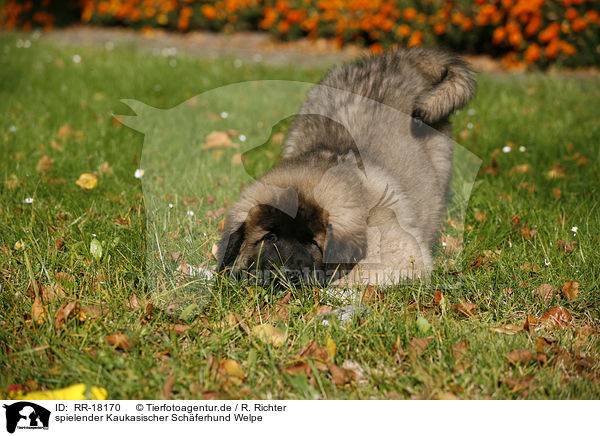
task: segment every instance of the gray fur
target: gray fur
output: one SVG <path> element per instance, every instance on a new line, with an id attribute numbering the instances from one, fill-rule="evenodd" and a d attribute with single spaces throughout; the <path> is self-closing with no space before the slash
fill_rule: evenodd
<path id="1" fill-rule="evenodd" d="M 427 276 L 433 265 L 432 250 L 441 228 L 452 171 L 453 144 L 443 133 L 449 133 L 448 116 L 467 103 L 474 93 L 474 75 L 462 61 L 438 50 L 420 48 L 397 51 L 362 59 L 330 71 L 321 83 L 309 92 L 307 100 L 290 127 L 283 149 L 284 161 L 247 190 L 229 214 L 220 252 L 221 259 L 231 254 L 227 241 L 246 222 L 246 239 L 236 248 L 241 269 L 252 255 L 248 248 L 264 235 L 264 229 L 248 229 L 249 213 L 258 204 L 271 204 L 283 207 L 280 190 L 292 189 L 306 201 L 326 211 L 327 234 L 322 237 L 323 261 L 328 264 L 355 264 L 352 271 L 339 282 L 392 284 L 402 279 Z M 360 253 L 361 259 L 345 259 L 346 253 Z"/>

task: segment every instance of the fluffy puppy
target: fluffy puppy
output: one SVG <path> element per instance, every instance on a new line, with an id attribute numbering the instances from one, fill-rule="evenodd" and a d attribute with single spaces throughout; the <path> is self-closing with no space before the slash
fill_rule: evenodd
<path id="1" fill-rule="evenodd" d="M 218 253 L 220 270 L 230 269 L 235 274 L 246 272 L 259 275 L 268 282 L 273 273 L 293 282 L 323 282 L 337 280 L 338 284 L 371 284 L 390 285 L 406 278 L 427 277 L 433 266 L 432 253 L 445 212 L 452 171 L 453 142 L 445 136 L 449 131 L 448 116 L 466 104 L 473 95 L 475 86 L 474 75 L 464 62 L 439 50 L 422 48 L 395 51 L 359 60 L 330 71 L 323 81 L 309 92 L 306 101 L 292 123 L 283 146 L 283 161 L 243 192 L 240 199 L 230 210 Z"/>

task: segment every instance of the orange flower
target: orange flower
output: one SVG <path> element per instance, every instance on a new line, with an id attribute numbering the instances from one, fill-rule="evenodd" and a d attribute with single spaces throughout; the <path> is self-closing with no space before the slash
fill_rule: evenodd
<path id="1" fill-rule="evenodd" d="M 587 22 L 584 18 L 578 17 L 573 20 L 572 24 L 572 28 L 574 32 L 578 32 L 583 30 L 587 27 L 588 23 Z"/>
<path id="2" fill-rule="evenodd" d="M 401 24 L 396 31 L 397 34 L 402 38 L 404 38 L 411 34 L 411 29 L 409 25 L 405 24 Z"/>
<path id="3" fill-rule="evenodd" d="M 560 45 L 557 39 L 551 41 L 545 49 L 545 53 L 548 58 L 550 59 L 554 59 L 557 55 L 560 48 Z"/>
<path id="4" fill-rule="evenodd" d="M 384 52 L 383 46 L 379 43 L 373 43 L 369 48 L 372 53 L 376 54 L 380 54 Z"/>
<path id="5" fill-rule="evenodd" d="M 451 15 L 452 24 L 456 25 L 460 25 L 464 20 L 464 18 L 465 18 L 463 14 L 459 12 L 456 12 Z"/>
<path id="6" fill-rule="evenodd" d="M 573 45 L 568 43 L 565 41 L 559 41 L 560 49 L 562 51 L 569 56 L 571 56 L 575 54 L 577 50 L 576 49 Z"/>
<path id="7" fill-rule="evenodd" d="M 216 16 L 216 8 L 211 5 L 206 4 L 202 6 L 201 11 L 204 16 L 209 20 L 213 20 Z"/>
<path id="8" fill-rule="evenodd" d="M 410 7 L 405 9 L 404 8 L 403 15 L 404 20 L 408 21 L 412 21 L 417 15 L 417 11 L 414 8 Z"/>
<path id="9" fill-rule="evenodd" d="M 505 28 L 501 26 L 496 28 L 493 33 L 492 41 L 494 45 L 499 45 L 506 37 L 507 32 L 506 32 Z"/>
<path id="10" fill-rule="evenodd" d="M 289 31 L 290 27 L 290 23 L 284 20 L 280 21 L 277 27 L 278 32 L 282 34 L 286 34 Z"/>
<path id="11" fill-rule="evenodd" d="M 263 29 L 269 29 L 274 25 L 278 18 L 278 14 L 276 10 L 272 8 L 268 7 L 265 7 L 263 13 L 263 19 L 259 24 L 259 26 Z"/>
<path id="12" fill-rule="evenodd" d="M 305 11 L 303 10 L 290 10 L 286 15 L 286 19 L 290 24 L 294 24 L 298 23 L 304 19 L 305 15 Z"/>
<path id="13" fill-rule="evenodd" d="M 521 32 L 517 31 L 514 31 L 509 33 L 509 35 L 508 39 L 510 44 L 514 47 L 515 47 L 519 46 L 523 39 Z"/>
<path id="14" fill-rule="evenodd" d="M 565 16 L 568 20 L 573 21 L 578 15 L 578 13 L 576 9 L 574 8 L 570 8 L 566 10 L 565 15 Z"/>
<path id="15" fill-rule="evenodd" d="M 434 26 L 434 33 L 438 35 L 444 34 L 446 30 L 446 25 L 443 23 L 439 23 Z"/>
<path id="16" fill-rule="evenodd" d="M 473 25 L 473 20 L 469 18 L 466 18 L 463 22 L 461 26 L 462 30 L 465 31 L 469 31 L 473 29 L 474 23 Z"/>
<path id="17" fill-rule="evenodd" d="M 599 15 L 597 11 L 593 10 L 590 10 L 585 13 L 585 16 L 589 22 L 597 22 L 599 17 Z"/>
<path id="18" fill-rule="evenodd" d="M 423 34 L 420 30 L 415 30 L 411 35 L 407 44 L 408 47 L 418 46 L 422 43 L 423 39 Z"/>
<path id="19" fill-rule="evenodd" d="M 530 21 L 525 28 L 525 35 L 530 36 L 531 36 L 537 33 L 541 27 L 542 23 L 541 17 L 537 16 L 533 16 Z"/>
<path id="20" fill-rule="evenodd" d="M 528 46 L 525 52 L 524 57 L 527 62 L 531 64 L 538 60 L 541 54 L 541 50 L 540 46 L 535 43 L 532 43 L 532 44 Z"/>
<path id="21" fill-rule="evenodd" d="M 553 22 L 546 28 L 539 33 L 538 38 L 539 42 L 543 43 L 547 43 L 557 38 L 560 28 L 560 24 L 556 22 Z"/>

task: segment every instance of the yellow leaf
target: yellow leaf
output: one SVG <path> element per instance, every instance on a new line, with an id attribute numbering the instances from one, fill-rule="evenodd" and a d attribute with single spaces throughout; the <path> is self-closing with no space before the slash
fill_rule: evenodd
<path id="1" fill-rule="evenodd" d="M 328 352 L 329 358 L 332 362 L 334 358 L 336 353 L 336 345 L 335 343 L 330 336 L 327 336 L 326 343 L 326 347 Z"/>
<path id="2" fill-rule="evenodd" d="M 227 376 L 234 377 L 243 380 L 245 377 L 245 375 L 237 361 L 230 359 L 218 361 L 218 365 Z"/>
<path id="3" fill-rule="evenodd" d="M 39 324 L 43 323 L 43 322 L 46 317 L 46 311 L 44 307 L 41 302 L 41 300 L 38 296 L 38 298 L 35 298 L 34 302 L 33 302 L 31 310 L 31 314 L 33 321 Z"/>
<path id="4" fill-rule="evenodd" d="M 76 184 L 82 188 L 82 189 L 89 190 L 93 189 L 98 186 L 98 182 L 97 178 L 94 174 L 84 173 L 82 174 L 81 174 L 76 182 Z"/>
<path id="5" fill-rule="evenodd" d="M 275 327 L 269 324 L 263 324 L 255 326 L 252 330 L 252 334 L 262 341 L 270 344 L 276 347 L 282 346 L 285 342 L 286 336 L 282 331 Z"/>
<path id="6" fill-rule="evenodd" d="M 19 395 L 14 399 L 25 400 L 84 400 L 88 399 L 93 400 L 105 400 L 107 397 L 107 393 L 106 389 L 97 387 L 90 387 L 82 383 L 80 383 L 62 389 L 43 391 L 36 391 L 28 393 L 24 395 Z"/>

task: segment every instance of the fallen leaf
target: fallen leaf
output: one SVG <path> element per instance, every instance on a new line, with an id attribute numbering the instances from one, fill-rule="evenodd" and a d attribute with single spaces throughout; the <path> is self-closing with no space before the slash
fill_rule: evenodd
<path id="1" fill-rule="evenodd" d="M 270 324 L 260 324 L 252 328 L 252 334 L 257 337 L 261 341 L 272 345 L 276 347 L 280 347 L 284 344 L 286 339 L 286 335 L 282 331 Z"/>
<path id="2" fill-rule="evenodd" d="M 77 300 L 72 302 L 66 302 L 62 304 L 56 312 L 54 316 L 54 327 L 58 329 L 59 328 L 63 327 L 65 323 L 72 314 L 74 314 L 74 309 L 78 308 L 78 304 Z"/>
<path id="3" fill-rule="evenodd" d="M 518 363 L 525 363 L 536 359 L 536 355 L 533 351 L 525 349 L 519 349 L 505 355 L 508 361 L 513 364 Z"/>
<path id="4" fill-rule="evenodd" d="M 57 151 L 62 152 L 64 151 L 64 147 L 53 139 L 50 142 L 50 144 L 51 148 Z"/>
<path id="5" fill-rule="evenodd" d="M 232 156 L 231 164 L 235 166 L 241 166 L 243 163 L 243 156 L 241 153 L 237 153 Z"/>
<path id="6" fill-rule="evenodd" d="M 91 240 L 90 247 L 90 252 L 95 260 L 98 261 L 102 258 L 103 250 L 101 243 L 95 238 Z"/>
<path id="7" fill-rule="evenodd" d="M 202 150 L 206 150 L 218 148 L 232 148 L 236 149 L 240 146 L 232 142 L 230 137 L 226 132 L 218 131 L 214 131 L 207 135 L 205 145 L 202 146 Z"/>
<path id="8" fill-rule="evenodd" d="M 49 171 L 50 171 L 54 164 L 54 159 L 46 155 L 45 155 L 41 157 L 36 166 L 36 171 L 41 173 L 45 173 Z"/>
<path id="9" fill-rule="evenodd" d="M 113 174 L 113 170 L 109 163 L 106 161 L 99 165 L 98 169 L 98 173 L 103 176 L 109 175 Z"/>
<path id="10" fill-rule="evenodd" d="M 305 361 L 299 361 L 283 367 L 282 366 L 281 370 L 291 375 L 303 374 L 308 377 L 312 374 L 312 370 L 309 364 Z"/>
<path id="11" fill-rule="evenodd" d="M 552 191 L 552 195 L 554 199 L 558 200 L 561 199 L 562 195 L 562 191 L 558 188 L 554 187 Z"/>
<path id="12" fill-rule="evenodd" d="M 422 338 L 418 338 L 416 337 L 411 340 L 410 345 L 410 351 L 417 356 L 418 356 L 422 355 L 430 343 L 432 341 L 433 337 Z"/>
<path id="13" fill-rule="evenodd" d="M 43 302 L 46 304 L 65 297 L 65 293 L 63 289 L 60 285 L 53 285 L 49 286 L 45 286 L 41 287 L 41 293 Z"/>
<path id="14" fill-rule="evenodd" d="M 508 334 L 511 335 L 523 330 L 523 325 L 507 324 L 506 325 L 495 327 L 494 326 L 491 330 L 498 333 Z"/>
<path id="15" fill-rule="evenodd" d="M 105 339 L 108 344 L 113 345 L 118 348 L 125 350 L 129 350 L 137 344 L 137 340 L 128 336 L 124 334 L 113 334 L 106 337 Z"/>
<path id="16" fill-rule="evenodd" d="M 358 381 L 362 381 L 366 380 L 366 377 L 362 367 L 356 362 L 348 359 L 343 362 L 342 367 L 346 370 L 352 371 L 354 375 L 352 376 Z"/>
<path id="17" fill-rule="evenodd" d="M 191 327 L 187 325 L 181 324 L 168 324 L 166 328 L 167 331 L 175 333 L 176 337 L 186 333 L 190 330 Z"/>
<path id="18" fill-rule="evenodd" d="M 474 214 L 475 219 L 480 222 L 485 222 L 487 219 L 487 215 L 484 213 L 483 212 L 475 211 Z"/>
<path id="19" fill-rule="evenodd" d="M 165 382 L 162 389 L 161 390 L 159 397 L 162 400 L 169 400 L 171 397 L 172 391 L 175 381 L 175 376 L 176 375 L 172 374 L 165 380 Z"/>
<path id="20" fill-rule="evenodd" d="M 525 164 L 518 165 L 512 168 L 510 172 L 511 173 L 524 174 L 528 172 L 531 168 L 529 164 L 525 163 Z"/>
<path id="21" fill-rule="evenodd" d="M 327 349 L 323 347 L 318 346 L 316 340 L 313 340 L 305 346 L 295 357 L 301 358 L 305 358 L 310 357 L 318 361 L 322 362 L 326 362 L 329 358 L 329 353 Z"/>
<path id="22" fill-rule="evenodd" d="M 362 302 L 366 304 L 374 304 L 378 302 L 384 302 L 385 298 L 382 291 L 377 287 L 372 285 L 368 285 L 365 290 L 362 296 Z"/>
<path id="23" fill-rule="evenodd" d="M 556 291 L 555 287 L 549 284 L 542 284 L 536 289 L 532 291 L 532 295 L 536 298 L 541 299 L 545 301 L 547 301 L 551 300 L 554 296 Z"/>
<path id="24" fill-rule="evenodd" d="M 577 243 L 577 241 L 558 240 L 557 242 L 557 246 L 558 250 L 561 250 L 567 253 L 570 253 L 574 251 L 575 246 Z"/>
<path id="25" fill-rule="evenodd" d="M 31 313 L 32 320 L 36 323 L 39 324 L 43 323 L 46 317 L 46 311 L 42 303 L 41 299 L 39 297 L 35 298 L 32 304 Z"/>
<path id="26" fill-rule="evenodd" d="M 547 178 L 552 179 L 557 179 L 564 178 L 565 176 L 565 167 L 556 162 L 552 164 L 552 168 L 546 174 Z"/>
<path id="27" fill-rule="evenodd" d="M 468 302 L 460 302 L 454 306 L 454 311 L 459 314 L 466 317 L 472 317 L 474 314 L 478 309 L 478 308 L 477 304 Z"/>
<path id="28" fill-rule="evenodd" d="M 56 135 L 56 138 L 60 140 L 60 139 L 64 139 L 70 137 L 73 133 L 74 129 L 71 125 L 65 124 L 60 127 Z"/>
<path id="29" fill-rule="evenodd" d="M 218 368 L 221 375 L 229 377 L 241 381 L 245 379 L 245 375 L 237 361 L 230 359 L 226 359 L 218 361 Z"/>
<path id="30" fill-rule="evenodd" d="M 533 315 L 529 314 L 528 314 L 526 319 L 524 322 L 523 326 L 523 330 L 527 331 L 528 332 L 533 333 L 534 329 L 539 325 L 539 320 L 534 317 Z"/>
<path id="31" fill-rule="evenodd" d="M 106 400 L 108 394 L 106 389 L 92 386 L 87 386 L 82 383 L 56 390 L 38 391 L 31 392 L 24 395 L 20 395 L 13 398 L 16 400 L 52 400 L 56 401 L 69 400 Z"/>
<path id="32" fill-rule="evenodd" d="M 16 175 L 15 174 L 11 174 L 7 180 L 5 182 L 7 189 L 11 191 L 17 188 L 20 183 L 20 182 Z"/>
<path id="33" fill-rule="evenodd" d="M 551 306 L 539 319 L 540 323 L 561 328 L 565 328 L 570 322 L 572 318 L 572 316 L 569 311 L 565 308 L 561 306 Z"/>
<path id="34" fill-rule="evenodd" d="M 563 284 L 561 291 L 566 300 L 569 301 L 576 299 L 578 295 L 579 290 L 578 290 L 580 283 L 569 280 Z"/>
<path id="35" fill-rule="evenodd" d="M 352 377 L 353 371 L 341 368 L 330 361 L 327 362 L 327 367 L 332 377 L 332 381 L 335 385 L 340 386 L 349 383 Z"/>
<path id="36" fill-rule="evenodd" d="M 455 359 L 459 359 L 463 357 L 468 353 L 469 341 L 467 340 L 463 340 L 463 341 L 456 343 L 452 348 L 452 353 Z"/>
<path id="37" fill-rule="evenodd" d="M 78 179 L 75 183 L 83 189 L 86 190 L 91 190 L 97 187 L 98 183 L 98 179 L 97 178 L 94 174 L 84 173 L 80 175 Z"/>
<path id="38" fill-rule="evenodd" d="M 337 347 L 335 343 L 330 336 L 327 336 L 326 341 L 326 346 L 328 353 L 328 359 L 333 360 L 335 356 Z"/>
<path id="39" fill-rule="evenodd" d="M 520 266 L 520 269 L 525 272 L 537 273 L 541 270 L 539 268 L 536 264 L 528 262 Z"/>

